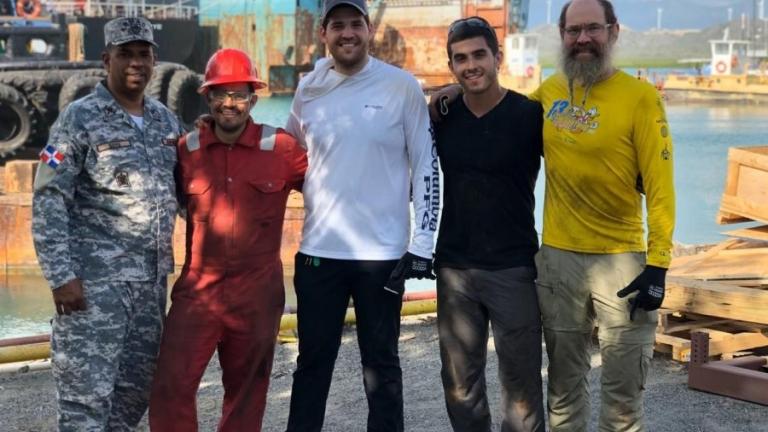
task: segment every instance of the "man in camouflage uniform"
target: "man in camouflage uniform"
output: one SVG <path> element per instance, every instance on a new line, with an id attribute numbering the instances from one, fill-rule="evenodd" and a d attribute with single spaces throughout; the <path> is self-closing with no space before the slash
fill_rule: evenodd
<path id="1" fill-rule="evenodd" d="M 156 100 L 143 96 L 143 91 L 152 75 L 155 45 L 150 23 L 142 18 L 118 18 L 105 24 L 106 49 L 102 56 L 108 75 L 92 94 L 71 104 L 60 116 L 51 130 L 48 146 L 41 152 L 33 202 L 33 236 L 41 268 L 52 289 L 57 311 L 52 330 L 52 359 L 58 399 L 58 422 L 60 431 L 121 431 L 134 429 L 146 410 L 165 311 L 167 274 L 173 270 L 171 240 L 177 207 L 175 195 L 174 169 L 176 162 L 175 146 L 181 129 L 174 115 Z"/>

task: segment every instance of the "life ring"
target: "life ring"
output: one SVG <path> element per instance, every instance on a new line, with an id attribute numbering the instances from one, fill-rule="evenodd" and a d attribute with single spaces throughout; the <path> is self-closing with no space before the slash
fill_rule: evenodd
<path id="1" fill-rule="evenodd" d="M 530 65 L 525 69 L 526 77 L 531 78 L 533 77 L 535 71 L 533 66 Z"/>
<path id="2" fill-rule="evenodd" d="M 727 66 L 725 62 L 723 61 L 719 61 L 715 66 L 716 71 L 719 73 L 725 73 L 727 68 Z"/>
<path id="3" fill-rule="evenodd" d="M 16 4 L 16 12 L 18 16 L 25 18 L 35 18 L 39 16 L 41 12 L 42 8 L 40 0 L 19 0 Z"/>

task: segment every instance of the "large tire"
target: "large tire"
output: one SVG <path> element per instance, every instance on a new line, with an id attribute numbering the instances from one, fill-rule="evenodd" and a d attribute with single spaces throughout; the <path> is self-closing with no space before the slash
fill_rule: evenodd
<path id="1" fill-rule="evenodd" d="M 60 114 L 71 103 L 90 94 L 98 83 L 104 79 L 100 76 L 96 75 L 83 75 L 79 74 L 71 77 L 66 81 L 62 87 L 59 96 L 58 107 Z"/>
<path id="2" fill-rule="evenodd" d="M 146 88 L 144 94 L 159 100 L 162 104 L 167 104 L 167 95 L 170 83 L 174 73 L 178 71 L 187 70 L 185 66 L 175 63 L 162 63 L 155 66 L 152 78 Z"/>
<path id="3" fill-rule="evenodd" d="M 85 69 L 79 70 L 74 71 L 74 74 L 81 76 L 97 76 L 103 79 L 107 78 L 107 71 L 102 68 L 89 68 Z"/>
<path id="4" fill-rule="evenodd" d="M 36 122 L 35 111 L 24 97 L 22 93 L 13 87 L 0 83 L 0 157 L 5 157 L 10 155 L 24 146 L 33 135 Z"/>
<path id="5" fill-rule="evenodd" d="M 26 70 L 0 73 L 0 82 L 15 88 L 22 93 L 30 106 L 34 108 L 37 119 L 40 126 L 35 141 L 45 141 L 49 128 L 42 125 L 51 125 L 58 116 L 58 96 L 64 82 L 78 71 L 74 70 Z"/>
<path id="6" fill-rule="evenodd" d="M 202 83 L 201 77 L 197 74 L 188 70 L 184 70 L 175 72 L 169 84 L 167 107 L 176 114 L 179 120 L 187 130 L 191 130 L 194 126 L 195 121 L 200 115 L 208 112 L 208 107 L 203 98 L 197 91 Z"/>
<path id="7" fill-rule="evenodd" d="M 22 92 L 30 104 L 34 106 L 40 113 L 44 115 L 51 111 L 54 118 L 57 110 L 57 96 L 63 84 L 75 71 L 53 70 L 46 71 L 38 70 L 30 70 L 28 71 L 19 71 L 4 73 L 0 74 L 0 82 L 13 87 Z"/>

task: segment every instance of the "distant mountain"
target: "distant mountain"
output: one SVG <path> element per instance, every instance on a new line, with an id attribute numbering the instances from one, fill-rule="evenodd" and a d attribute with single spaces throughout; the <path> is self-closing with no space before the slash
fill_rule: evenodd
<path id="1" fill-rule="evenodd" d="M 731 8 L 732 20 L 740 20 L 743 13 L 751 19 L 752 16 L 760 16 L 760 4 L 764 4 L 763 9 L 768 13 L 768 0 L 612 0 L 620 22 L 634 29 L 642 31 L 657 28 L 657 9 L 661 7 L 661 29 L 701 29 L 728 22 L 728 9 Z M 550 17 L 552 25 L 557 23 L 560 11 L 566 0 L 530 0 L 529 19 L 529 28 L 535 28 L 547 23 L 547 5 L 551 3 L 551 12 Z M 755 3 L 758 7 L 758 12 L 753 14 Z"/>
<path id="2" fill-rule="evenodd" d="M 728 26 L 728 34 L 730 39 L 746 38 L 747 34 L 742 34 L 740 21 L 733 21 L 730 26 L 722 25 L 716 25 L 700 30 L 660 30 L 637 31 L 626 26 L 622 27 L 615 53 L 615 59 L 618 64 L 672 65 L 683 59 L 707 59 L 711 56 L 709 40 L 722 39 Z M 539 54 L 541 63 L 547 65 L 556 63 L 560 46 L 559 29 L 554 25 L 543 25 L 528 31 L 539 36 Z"/>

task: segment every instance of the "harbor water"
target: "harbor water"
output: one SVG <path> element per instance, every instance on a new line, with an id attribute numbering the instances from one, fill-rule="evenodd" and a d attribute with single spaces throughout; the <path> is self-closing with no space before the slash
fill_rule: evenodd
<path id="1" fill-rule="evenodd" d="M 723 239 L 721 232 L 735 228 L 728 226 L 718 226 L 715 220 L 726 176 L 728 148 L 732 146 L 768 145 L 768 106 L 750 106 L 672 105 L 666 108 L 675 146 L 675 179 L 677 202 L 677 220 L 674 238 L 677 242 L 688 244 L 714 243 Z M 0 339 L 48 332 L 50 328 L 49 321 L 54 311 L 50 291 L 45 281 L 39 276 L 11 276 L 0 276 Z M 286 97 L 260 99 L 253 112 L 253 116 L 257 121 L 279 126 L 285 124 L 289 112 L 291 99 Z M 543 173 L 541 173 L 536 191 L 537 206 L 536 211 L 537 229 L 541 232 L 541 219 L 544 188 Z M 409 290 L 431 289 L 434 282 L 417 281 L 408 285 Z M 286 278 L 286 289 L 290 303 L 293 296 L 290 278 Z"/>

